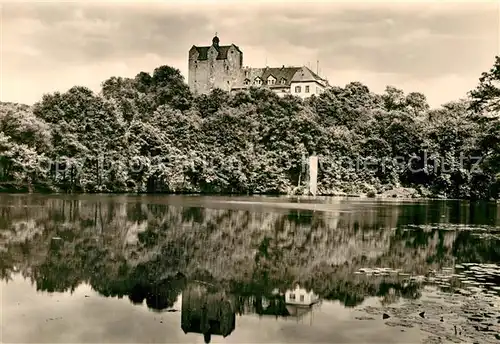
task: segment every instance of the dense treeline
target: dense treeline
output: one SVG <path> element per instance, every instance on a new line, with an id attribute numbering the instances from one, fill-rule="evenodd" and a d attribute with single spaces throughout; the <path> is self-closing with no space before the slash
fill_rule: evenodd
<path id="1" fill-rule="evenodd" d="M 308 155 L 315 154 L 321 158 L 317 189 L 323 194 L 362 193 L 376 194 L 400 186 L 415 188 L 421 195 L 467 198 L 498 198 L 500 187 L 500 120 L 495 116 L 500 110 L 500 57 L 496 57 L 495 65 L 480 78 L 478 87 L 470 92 L 468 99 L 451 102 L 437 109 L 430 109 L 423 94 L 415 92 L 406 94 L 397 88 L 387 87 L 383 94 L 376 94 L 357 81 L 342 87 L 335 87 L 320 95 L 304 100 L 291 96 L 281 98 L 263 87 L 231 95 L 218 89 L 207 95 L 193 97 L 179 70 L 166 66 L 159 67 L 151 74 L 141 72 L 134 78 L 113 77 L 103 82 L 101 92 L 96 94 L 84 87 L 74 87 L 64 93 L 48 94 L 32 107 L 5 103 L 0 106 L 0 181 L 4 188 L 77 192 L 146 192 L 259 193 L 303 193 L 307 184 L 305 167 Z"/>

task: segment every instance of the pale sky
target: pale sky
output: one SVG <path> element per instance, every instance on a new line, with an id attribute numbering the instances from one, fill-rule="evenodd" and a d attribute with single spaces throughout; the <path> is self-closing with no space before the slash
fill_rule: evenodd
<path id="1" fill-rule="evenodd" d="M 188 51 L 192 45 L 210 45 L 214 33 L 218 32 L 221 45 L 236 44 L 244 52 L 244 65 L 255 67 L 290 65 L 309 65 L 314 71 L 318 60 L 321 75 L 328 78 L 332 85 L 343 86 L 352 81 L 360 81 L 376 92 L 382 92 L 387 85 L 393 85 L 407 92 L 417 91 L 425 94 L 432 107 L 464 97 L 468 90 L 477 85 L 479 76 L 493 65 L 495 55 L 500 55 L 500 2 L 477 2 L 473 3 L 431 2 L 409 3 L 383 2 L 283 1 L 279 2 L 249 1 L 179 1 L 123 2 L 118 1 L 94 2 L 2 2 L 1 59 L 1 100 L 31 104 L 39 100 L 44 93 L 64 91 L 75 85 L 87 86 L 96 91 L 100 89 L 101 82 L 112 76 L 134 77 L 140 71 L 152 72 L 157 66 L 168 65 L 179 68 L 187 80 L 187 63 Z"/>

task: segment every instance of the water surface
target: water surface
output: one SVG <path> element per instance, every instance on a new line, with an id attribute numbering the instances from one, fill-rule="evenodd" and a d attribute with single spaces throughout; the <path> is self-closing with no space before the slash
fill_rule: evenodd
<path id="1" fill-rule="evenodd" d="M 500 208 L 497 204 L 454 201 L 412 201 L 324 198 L 223 197 L 179 196 L 71 196 L 1 195 L 0 215 L 1 336 L 5 343 L 240 343 L 381 343 L 498 342 L 500 335 Z"/>

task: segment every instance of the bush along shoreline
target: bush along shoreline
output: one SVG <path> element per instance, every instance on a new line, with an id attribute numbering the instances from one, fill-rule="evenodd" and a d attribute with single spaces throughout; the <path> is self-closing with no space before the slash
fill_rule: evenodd
<path id="1" fill-rule="evenodd" d="M 418 92 L 408 93 L 389 85 L 382 94 L 376 94 L 360 82 L 352 82 L 342 87 L 335 87 L 305 100 L 291 96 L 280 97 L 264 87 L 232 94 L 216 89 L 209 94 L 196 96 L 191 93 L 179 70 L 168 66 L 157 67 L 151 74 L 142 72 L 133 78 L 112 77 L 104 81 L 100 93 L 95 93 L 86 87 L 76 86 L 63 93 L 47 94 L 32 106 L 0 102 L 0 192 L 228 194 L 308 195 L 307 160 L 310 155 L 318 155 L 318 195 L 413 198 L 426 197 L 498 200 L 500 188 L 500 90 L 494 86 L 500 77 L 500 58 L 496 57 L 493 67 L 482 75 L 476 88 L 463 99 L 449 102 L 438 108 L 430 108 L 424 95 Z"/>
<path id="2" fill-rule="evenodd" d="M 194 196 L 209 196 L 213 195 L 226 196 L 312 196 L 305 187 L 293 189 L 291 192 L 286 193 L 282 192 L 253 193 L 233 192 L 229 191 L 215 192 L 189 191 L 180 190 L 180 191 L 139 191 L 131 190 L 103 191 L 87 192 L 87 193 L 100 194 L 157 194 L 179 195 Z M 447 198 L 440 195 L 434 195 L 427 190 L 420 192 L 416 189 L 410 188 L 399 187 L 380 192 L 369 191 L 365 193 L 364 192 L 320 191 L 315 195 L 321 197 L 327 196 L 331 197 L 382 198 L 401 198 L 408 199 L 413 198 L 417 199 L 428 198 Z M 0 193 L 19 194 L 31 193 L 42 194 L 75 194 L 86 193 L 81 190 L 75 190 L 54 185 L 7 182 L 8 183 L 0 183 Z"/>

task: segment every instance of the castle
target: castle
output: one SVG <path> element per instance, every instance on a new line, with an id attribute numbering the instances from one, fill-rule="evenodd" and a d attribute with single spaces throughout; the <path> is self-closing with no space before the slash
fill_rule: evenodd
<path id="1" fill-rule="evenodd" d="M 217 88 L 230 92 L 234 92 L 252 87 L 267 87 L 281 96 L 290 94 L 304 98 L 322 93 L 329 85 L 327 80 L 322 78 L 305 66 L 300 67 L 252 68 L 243 66 L 243 53 L 238 46 L 233 44 L 224 46 L 219 45 L 220 41 L 217 35 L 212 40 L 212 46 L 193 46 L 189 51 L 189 63 L 188 82 L 190 89 L 195 95 L 206 94 Z"/>

